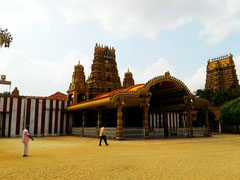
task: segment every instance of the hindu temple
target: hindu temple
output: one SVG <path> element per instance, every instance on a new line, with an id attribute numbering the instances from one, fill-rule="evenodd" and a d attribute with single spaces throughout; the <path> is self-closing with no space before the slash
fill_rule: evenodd
<path id="1" fill-rule="evenodd" d="M 210 135 L 208 119 L 209 102 L 204 99 L 195 97 L 181 80 L 171 76 L 170 72 L 154 77 L 144 84 L 135 84 L 132 73 L 129 70 L 125 73 L 122 85 L 120 79 L 118 71 L 114 47 L 103 46 L 96 44 L 94 50 L 94 55 L 90 75 L 87 80 L 85 79 L 84 68 L 79 62 L 74 68 L 72 79 L 68 92 L 68 104 L 67 111 L 72 120 L 70 133 L 74 135 L 89 137 L 98 137 L 100 127 L 104 125 L 106 128 L 106 135 L 110 138 L 121 140 L 129 138 L 154 138 L 174 136 L 194 136 L 197 134 Z M 205 127 L 193 127 L 194 113 L 197 110 L 205 110 Z"/>

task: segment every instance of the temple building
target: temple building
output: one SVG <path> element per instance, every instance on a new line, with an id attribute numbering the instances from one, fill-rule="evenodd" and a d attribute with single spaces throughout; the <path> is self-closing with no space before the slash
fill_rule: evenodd
<path id="1" fill-rule="evenodd" d="M 69 87 L 69 90 L 67 91 L 68 95 L 68 99 L 73 101 L 74 105 L 75 104 L 82 101 L 88 100 L 89 98 L 88 84 L 85 81 L 84 67 L 80 64 L 80 60 L 77 65 L 74 67 L 74 71 L 72 77 L 72 82 Z"/>
<path id="2" fill-rule="evenodd" d="M 167 72 L 163 75 L 154 77 L 144 84 L 138 84 L 134 85 L 133 77 L 131 72 L 126 72 L 122 88 L 119 78 L 115 56 L 115 49 L 107 47 L 100 46 L 96 44 L 93 62 L 90 75 L 84 86 L 84 80 L 81 79 L 83 89 L 72 87 L 73 81 L 68 92 L 68 104 L 67 111 L 70 119 L 69 126 L 72 127 L 70 131 L 72 135 L 91 137 L 98 137 L 100 128 L 103 124 L 106 128 L 106 135 L 110 138 L 121 140 L 129 138 L 155 138 L 173 136 L 196 136 L 197 134 L 206 135 L 210 135 L 208 117 L 208 112 L 210 104 L 207 100 L 195 97 L 184 83 L 180 80 L 172 76 Z M 204 110 L 205 114 L 205 127 L 193 127 L 193 112 L 199 110 Z M 82 65 L 78 65 L 81 70 L 80 74 L 84 74 Z M 86 98 L 75 98 L 81 93 Z M 73 76 L 76 78 L 83 78 L 83 75 Z M 69 98 L 72 94 L 74 98 Z"/>
<path id="3" fill-rule="evenodd" d="M 208 60 L 207 69 L 206 82 L 205 87 L 206 89 L 219 90 L 226 90 L 230 88 L 230 87 L 234 87 L 235 89 L 240 90 L 239 85 L 239 84 L 235 68 L 235 65 L 233 60 L 233 56 L 234 55 L 230 54 L 228 55 L 227 55 Z"/>
<path id="4" fill-rule="evenodd" d="M 123 88 L 127 88 L 134 85 L 134 82 L 133 75 L 129 70 L 128 68 L 128 72 L 125 73 L 123 84 Z"/>
<path id="5" fill-rule="evenodd" d="M 110 92 L 117 89 L 121 88 L 121 84 L 120 79 L 118 72 L 117 65 L 115 57 L 115 49 L 107 46 L 101 46 L 97 44 L 96 43 L 95 49 L 93 62 L 91 68 L 91 73 L 87 81 L 89 92 L 89 98 L 91 99 L 102 93 L 106 92 Z"/>

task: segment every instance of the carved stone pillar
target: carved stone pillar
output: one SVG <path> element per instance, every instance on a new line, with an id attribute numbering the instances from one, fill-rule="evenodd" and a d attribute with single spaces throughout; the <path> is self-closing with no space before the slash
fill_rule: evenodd
<path id="1" fill-rule="evenodd" d="M 143 138 L 148 139 L 150 138 L 149 134 L 149 130 L 148 117 L 148 112 L 149 106 L 145 105 L 143 105 L 143 127 L 145 130 L 145 137 Z"/>
<path id="2" fill-rule="evenodd" d="M 121 106 L 117 106 L 117 123 L 116 138 L 118 140 L 122 140 L 124 139 L 123 134 L 123 122 L 122 115 L 123 117 L 122 108 L 124 108 L 120 105 Z"/>
<path id="3" fill-rule="evenodd" d="M 97 118 L 98 118 L 97 123 L 97 137 L 99 137 L 100 128 L 102 125 L 102 109 L 98 109 L 98 113 Z"/>
<path id="4" fill-rule="evenodd" d="M 183 123 L 182 112 L 177 113 L 179 114 L 179 128 L 183 128 Z"/>
<path id="5" fill-rule="evenodd" d="M 191 109 L 189 106 L 187 109 L 187 115 L 189 127 L 189 136 L 193 136 L 193 131 L 192 118 Z"/>
<path id="6" fill-rule="evenodd" d="M 86 122 L 86 111 L 83 111 L 82 118 L 82 138 L 84 135 L 84 129 Z"/>
<path id="7" fill-rule="evenodd" d="M 78 92 L 77 91 L 73 91 L 73 104 L 77 104 L 77 100 Z"/>
<path id="8" fill-rule="evenodd" d="M 208 113 L 208 108 L 206 108 L 205 111 L 205 120 L 206 132 L 206 136 L 209 136 L 210 134 L 209 122 Z"/>
<path id="9" fill-rule="evenodd" d="M 163 115 L 163 122 L 164 132 L 164 136 L 167 137 L 168 135 L 168 121 L 167 114 L 164 110 Z"/>

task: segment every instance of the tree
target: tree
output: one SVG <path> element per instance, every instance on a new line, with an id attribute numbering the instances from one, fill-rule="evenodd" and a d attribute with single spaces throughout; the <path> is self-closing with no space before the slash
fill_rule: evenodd
<path id="1" fill-rule="evenodd" d="M 11 43 L 13 39 L 10 33 L 9 31 L 8 33 L 8 29 L 2 30 L 4 29 L 0 28 L 0 46 L 1 48 L 3 44 L 5 46 L 3 47 L 8 47 L 9 48 L 10 47 L 10 43 Z"/>
<path id="2" fill-rule="evenodd" d="M 219 118 L 221 122 L 225 125 L 240 125 L 240 97 L 236 98 L 236 99 L 229 102 L 223 105 L 220 110 L 220 116 Z"/>
<path id="3" fill-rule="evenodd" d="M 194 125 L 198 127 L 206 125 L 205 124 L 205 117 L 206 119 L 205 115 L 205 111 L 204 110 L 201 110 L 197 111 L 196 117 L 196 121 L 193 121 Z M 214 124 L 216 123 L 215 118 L 216 117 L 214 113 L 213 112 L 209 110 L 208 113 L 208 119 L 210 124 Z"/>
<path id="4" fill-rule="evenodd" d="M 228 90 L 215 90 L 215 91 L 208 89 L 198 89 L 195 93 L 196 96 L 199 97 L 206 99 L 212 103 L 212 106 L 219 107 L 220 107 L 224 104 L 229 101 L 238 98 L 236 97 L 240 97 L 240 94 L 238 90 L 237 90 L 234 85 L 230 86 Z"/>

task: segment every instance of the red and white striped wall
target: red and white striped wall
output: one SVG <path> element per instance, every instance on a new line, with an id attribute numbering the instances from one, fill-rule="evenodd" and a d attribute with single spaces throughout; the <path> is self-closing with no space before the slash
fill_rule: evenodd
<path id="1" fill-rule="evenodd" d="M 64 135 L 68 134 L 70 118 L 65 111 L 67 105 L 67 101 L 58 100 L 40 99 L 16 97 L 0 97 L 0 137 L 16 137 L 21 136 L 22 131 L 26 125 L 29 125 L 29 131 L 31 135 L 36 136 L 47 136 Z"/>

